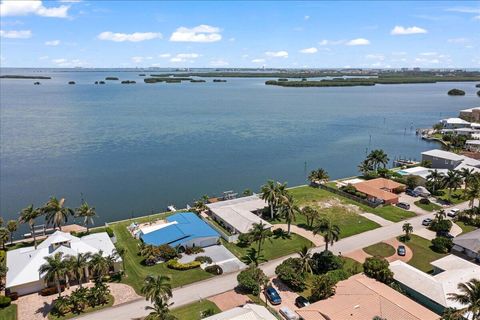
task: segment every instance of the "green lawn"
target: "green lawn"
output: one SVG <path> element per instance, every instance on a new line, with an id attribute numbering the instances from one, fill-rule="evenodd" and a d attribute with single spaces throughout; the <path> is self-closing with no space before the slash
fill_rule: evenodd
<path id="1" fill-rule="evenodd" d="M 408 264 L 418 269 L 428 273 L 432 272 L 432 267 L 429 263 L 448 255 L 435 252 L 430 248 L 431 244 L 430 240 L 411 234 L 410 239 L 406 244 L 412 251 L 413 255 L 412 259 L 408 263 Z"/>
<path id="2" fill-rule="evenodd" d="M 179 319 L 184 320 L 198 320 L 202 319 L 201 313 L 205 311 L 211 309 L 214 311 L 214 314 L 220 313 L 221 311 L 214 303 L 208 300 L 205 300 L 193 303 L 173 309 L 172 309 L 171 313 Z"/>
<path id="3" fill-rule="evenodd" d="M 126 228 L 131 222 L 127 221 L 125 222 L 111 224 L 110 226 L 114 232 L 117 239 L 117 244 L 125 248 L 126 252 L 124 259 L 126 276 L 122 277 L 122 282 L 133 287 L 139 295 L 144 280 L 147 275 L 167 275 L 171 277 L 171 283 L 173 287 L 181 286 L 212 277 L 212 275 L 204 271 L 200 268 L 182 271 L 168 269 L 164 263 L 157 264 L 153 266 L 145 266 L 141 264 L 143 258 L 137 254 L 140 241 L 132 237 Z M 134 220 L 138 222 L 144 221 L 149 218 L 143 218 Z"/>
<path id="4" fill-rule="evenodd" d="M 428 204 L 422 204 L 419 199 L 418 201 L 415 201 L 414 204 L 420 208 L 425 209 L 423 210 L 431 211 L 429 212 L 440 210 L 442 207 L 432 202 L 431 202 Z"/>
<path id="5" fill-rule="evenodd" d="M 450 200 L 449 198 L 447 189 L 443 189 L 438 191 L 444 194 L 440 196 L 436 196 L 436 198 L 444 201 L 449 202 L 453 204 L 457 204 L 467 201 L 463 198 L 464 190 L 465 189 L 462 189 L 452 190 L 451 196 Z"/>
<path id="6" fill-rule="evenodd" d="M 459 221 L 456 221 L 455 224 L 457 224 L 462 230 L 462 234 L 465 233 L 467 233 L 473 231 L 477 229 L 476 227 L 471 225 L 467 225 L 463 222 Z"/>
<path id="7" fill-rule="evenodd" d="M 109 295 L 109 301 L 108 303 L 104 305 L 100 305 L 93 308 L 87 307 L 81 314 L 73 313 L 68 313 L 66 314 L 62 317 L 58 317 L 54 315 L 50 314 L 48 314 L 48 319 L 53 320 L 62 320 L 71 319 L 87 313 L 95 311 L 112 306 L 114 302 L 114 298 L 113 296 Z"/>
<path id="8" fill-rule="evenodd" d="M 363 248 L 363 251 L 373 256 L 388 257 L 392 256 L 396 252 L 395 248 L 388 244 L 382 242 Z"/>
<path id="9" fill-rule="evenodd" d="M 296 234 L 292 233 L 290 236 L 286 236 L 285 238 L 272 236 L 274 237 L 266 240 L 262 246 L 262 251 L 263 259 L 268 261 L 277 258 L 297 252 L 299 252 L 303 246 L 312 247 L 314 243 Z M 228 243 L 222 239 L 223 245 L 240 259 L 244 262 L 248 251 L 251 248 L 257 248 L 257 244 L 255 243 L 248 247 L 242 247 L 237 244 L 233 243 Z"/>
<path id="10" fill-rule="evenodd" d="M 0 319 L 5 320 L 16 320 L 17 318 L 17 305 L 15 304 L 11 304 L 11 305 L 5 308 L 0 308 Z"/>

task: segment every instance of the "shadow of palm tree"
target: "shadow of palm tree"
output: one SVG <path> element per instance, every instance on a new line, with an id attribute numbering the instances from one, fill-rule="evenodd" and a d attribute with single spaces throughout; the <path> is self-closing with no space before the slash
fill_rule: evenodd
<path id="1" fill-rule="evenodd" d="M 278 238 L 285 239 L 291 239 L 291 235 L 288 234 L 285 230 L 278 228 L 273 231 L 273 238 L 276 239 L 280 239 Z"/>

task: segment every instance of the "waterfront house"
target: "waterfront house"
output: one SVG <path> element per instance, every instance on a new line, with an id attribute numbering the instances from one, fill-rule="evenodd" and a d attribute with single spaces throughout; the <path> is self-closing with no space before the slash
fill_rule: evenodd
<path id="1" fill-rule="evenodd" d="M 459 117 L 464 120 L 474 122 L 479 122 L 480 120 L 480 107 L 473 107 L 475 108 L 463 109 L 465 110 L 460 110 Z"/>
<path id="2" fill-rule="evenodd" d="M 364 181 L 354 184 L 356 190 L 363 193 L 367 195 L 367 199 L 372 202 L 380 202 L 386 204 L 394 204 L 398 203 L 399 199 L 398 193 L 400 193 L 405 190 L 405 185 L 388 179 L 382 178 L 377 178 L 370 180 Z"/>
<path id="3" fill-rule="evenodd" d="M 465 149 L 472 152 L 480 152 L 480 140 L 467 140 L 465 143 Z"/>
<path id="4" fill-rule="evenodd" d="M 443 126 L 444 129 L 451 129 L 466 128 L 470 127 L 470 122 L 464 120 L 460 118 L 446 118 L 448 119 L 444 119 L 440 120 L 440 122 Z"/>
<path id="5" fill-rule="evenodd" d="M 480 278 L 480 266 L 454 255 L 449 255 L 430 263 L 433 267 L 433 274 L 428 274 L 399 260 L 390 263 L 390 268 L 394 275 L 395 280 L 408 295 L 434 312 L 441 314 L 445 308 L 455 308 L 460 309 L 464 307 L 461 303 L 448 299 L 448 293 L 459 293 L 458 284 L 467 282 L 474 278 Z"/>
<path id="6" fill-rule="evenodd" d="M 266 307 L 254 304 L 246 304 L 241 307 L 236 307 L 214 315 L 203 319 L 206 320 L 276 320 L 277 318 L 270 313 Z"/>
<path id="7" fill-rule="evenodd" d="M 457 252 L 465 255 L 470 258 L 475 259 L 480 263 L 480 228 L 475 230 L 458 236 L 453 239 L 454 245 L 451 252 Z"/>
<path id="8" fill-rule="evenodd" d="M 397 173 L 405 177 L 409 177 L 410 176 L 416 177 L 416 184 L 420 186 L 425 186 L 427 181 L 427 178 L 433 170 L 438 170 L 436 171 L 442 174 L 445 174 L 449 171 L 446 169 L 436 169 L 428 168 L 420 166 L 416 166 L 418 167 L 413 167 L 400 170 Z"/>
<path id="9" fill-rule="evenodd" d="M 430 161 L 432 169 L 436 169 L 459 170 L 465 167 L 465 168 L 474 169 L 474 171 L 479 171 L 480 165 L 480 161 L 472 158 L 450 152 L 437 149 L 433 149 L 422 153 L 422 161 Z"/>
<path id="10" fill-rule="evenodd" d="M 217 244 L 220 236 L 218 232 L 201 219 L 194 213 L 189 212 L 180 213 L 174 214 L 166 218 L 165 221 L 141 228 L 138 236 L 144 243 L 157 246 L 168 244 L 173 247 L 185 248 L 188 247 L 205 247 Z"/>
<path id="11" fill-rule="evenodd" d="M 360 319 L 370 320 L 379 317 L 383 319 L 422 320 L 436 320 L 441 317 L 397 291 L 386 285 L 362 274 L 357 274 L 344 281 L 339 282 L 336 287 L 335 294 L 330 298 L 316 302 L 310 305 L 295 311 L 305 320 L 331 320 Z"/>
<path id="12" fill-rule="evenodd" d="M 8 251 L 6 260 L 8 269 L 6 277 L 6 287 L 11 293 L 15 292 L 19 295 L 23 295 L 31 293 L 37 292 L 48 286 L 54 284 L 48 283 L 43 279 L 45 275 L 39 273 L 39 267 L 46 262 L 45 257 L 52 256 L 61 251 L 64 256 L 75 256 L 81 253 L 89 253 L 94 254 L 102 251 L 102 255 L 105 257 L 113 254 L 115 249 L 114 245 L 106 232 L 90 234 L 80 238 L 65 232 L 60 231 L 56 231 L 35 248 L 33 247 L 27 247 Z M 121 258 L 117 257 L 112 271 L 120 271 L 122 266 Z M 88 271 L 86 268 L 85 275 L 88 279 Z"/>

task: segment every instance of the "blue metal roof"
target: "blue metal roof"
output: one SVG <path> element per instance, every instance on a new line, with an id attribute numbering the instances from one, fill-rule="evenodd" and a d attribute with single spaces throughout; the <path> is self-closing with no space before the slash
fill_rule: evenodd
<path id="1" fill-rule="evenodd" d="M 190 212 L 186 212 L 184 213 L 180 213 L 174 214 L 166 218 L 167 222 L 172 222 L 176 221 L 177 223 L 152 232 L 151 233 L 140 235 L 143 241 L 148 244 L 159 246 L 159 245 L 168 244 L 174 247 L 178 245 L 182 245 L 187 241 L 197 238 L 210 237 L 220 237 L 219 233 L 216 231 L 194 213 Z"/>

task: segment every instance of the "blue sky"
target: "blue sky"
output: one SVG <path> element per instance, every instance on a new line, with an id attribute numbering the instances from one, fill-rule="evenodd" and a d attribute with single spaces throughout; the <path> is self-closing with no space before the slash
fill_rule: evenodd
<path id="1" fill-rule="evenodd" d="M 0 7 L 1 67 L 8 67 L 277 67 L 310 67 L 314 68 L 339 67 L 461 67 L 480 68 L 480 1 L 431 1 L 389 2 L 385 1 L 299 2 L 275 1 L 257 2 L 251 1 L 213 2 L 97 1 L 75 0 L 45 1 L 15 1 L 1 1 Z"/>

